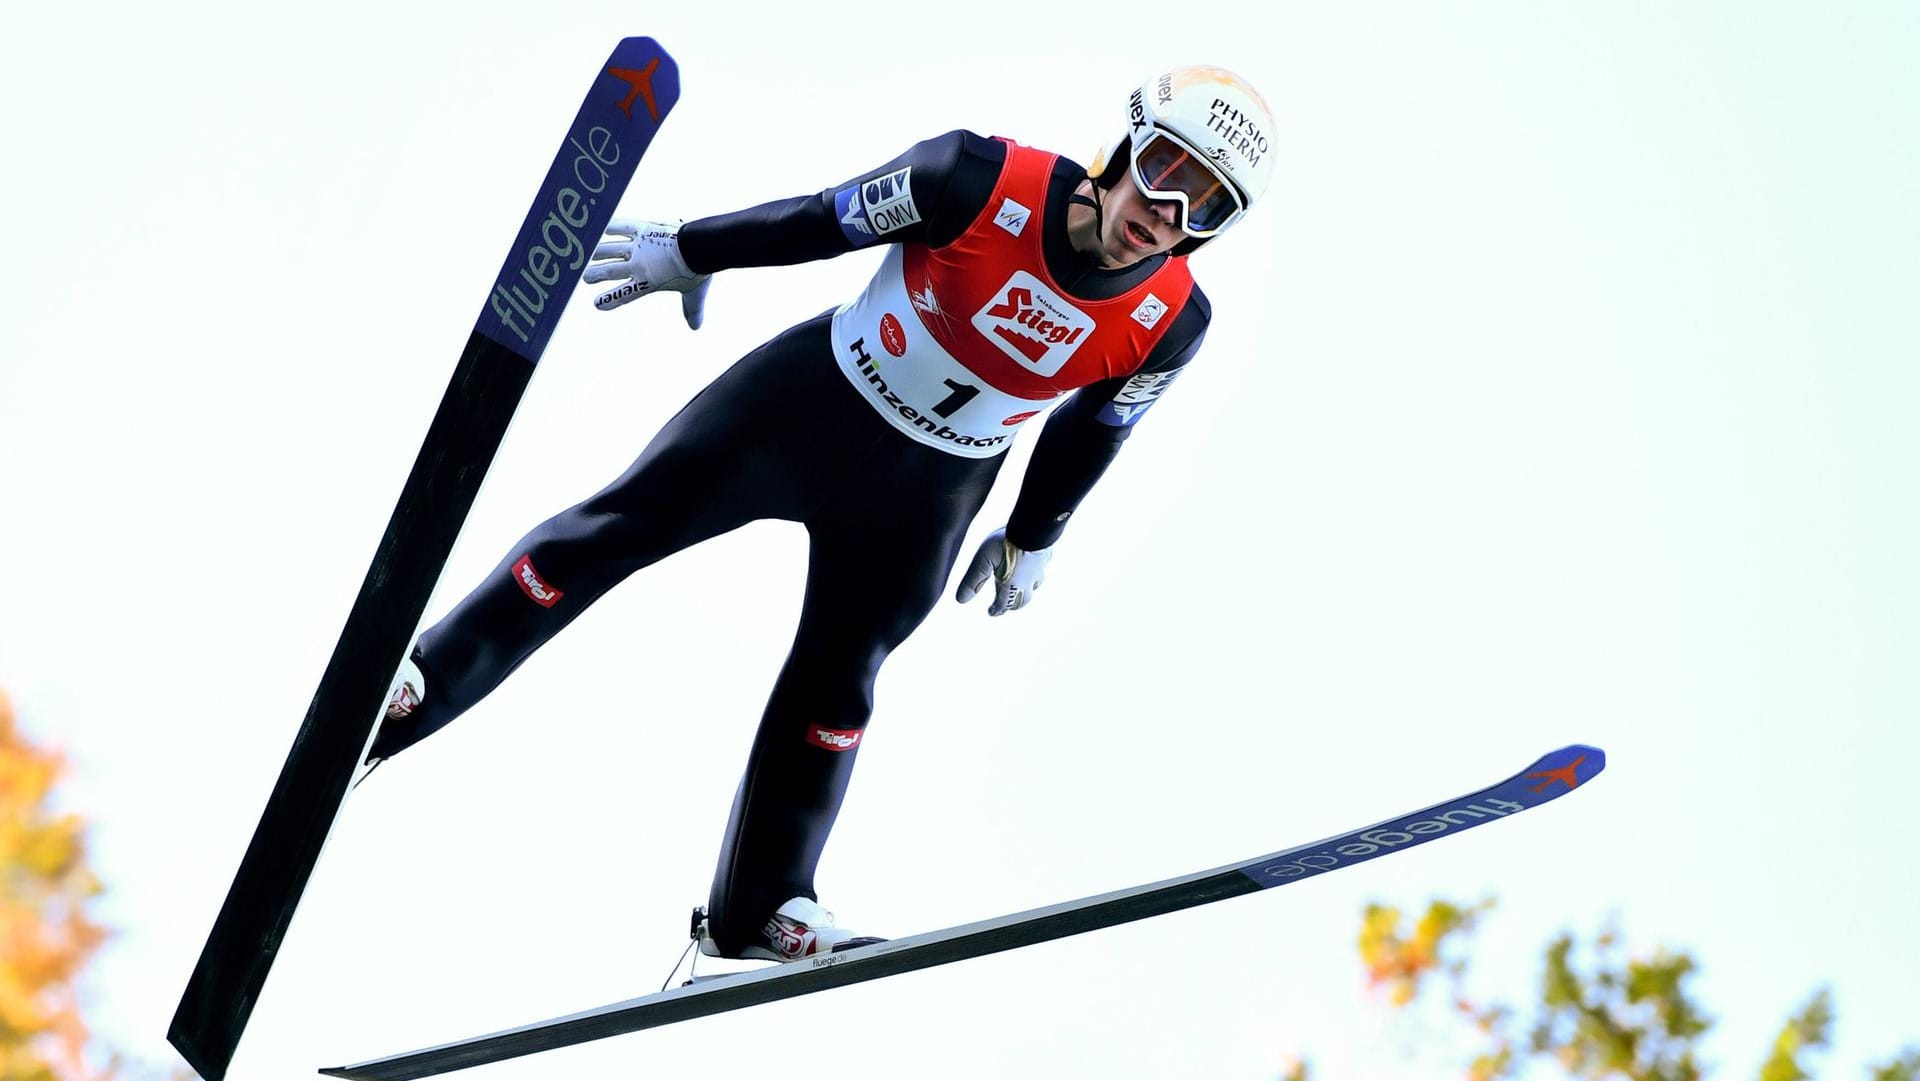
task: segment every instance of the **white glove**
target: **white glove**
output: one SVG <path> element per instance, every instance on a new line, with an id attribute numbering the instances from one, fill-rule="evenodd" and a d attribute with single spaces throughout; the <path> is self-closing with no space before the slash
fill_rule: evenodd
<path id="1" fill-rule="evenodd" d="M 989 608 L 989 616 L 996 616 L 1025 606 L 1042 583 L 1046 564 L 1050 558 L 1051 548 L 1032 551 L 1024 550 L 1007 542 L 1004 528 L 993 532 L 981 544 L 956 593 L 956 601 L 966 603 L 985 587 L 990 578 L 995 582 L 994 598 Z"/>
<path id="2" fill-rule="evenodd" d="M 602 311 L 611 310 L 655 291 L 666 290 L 681 292 L 683 313 L 690 328 L 701 327 L 705 299 L 712 275 L 695 274 L 686 264 L 679 251 L 678 233 L 681 223 L 615 219 L 606 226 L 607 238 L 592 253 L 593 264 L 586 269 L 582 279 L 590 284 L 618 280 L 623 283 L 599 294 L 593 304 Z"/>

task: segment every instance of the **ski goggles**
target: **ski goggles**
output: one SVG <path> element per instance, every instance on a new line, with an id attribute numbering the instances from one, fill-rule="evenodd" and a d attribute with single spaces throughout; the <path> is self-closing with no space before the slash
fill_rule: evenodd
<path id="1" fill-rule="evenodd" d="M 1213 237 L 1239 219 L 1246 209 L 1238 189 L 1192 148 L 1169 133 L 1157 129 L 1147 133 L 1131 155 L 1132 176 L 1137 187 L 1150 198 L 1177 202 L 1182 209 L 1180 224 L 1184 232 L 1193 237 Z"/>

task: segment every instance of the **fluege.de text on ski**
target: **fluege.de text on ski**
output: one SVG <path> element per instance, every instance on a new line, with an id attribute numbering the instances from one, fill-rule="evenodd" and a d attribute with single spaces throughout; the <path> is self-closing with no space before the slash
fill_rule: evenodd
<path id="1" fill-rule="evenodd" d="M 1467 803 L 1395 826 L 1385 824 L 1328 841 L 1325 851 L 1292 856 L 1260 867 L 1248 873 L 1257 880 L 1268 878 L 1292 879 L 1320 873 L 1353 861 L 1368 859 L 1404 845 L 1418 843 L 1422 837 L 1472 825 L 1488 817 L 1503 817 L 1526 809 L 1527 805 L 1506 799 L 1488 798 L 1480 801 Z"/>
<path id="2" fill-rule="evenodd" d="M 580 153 L 571 162 L 575 187 L 563 186 L 554 194 L 553 205 L 538 229 L 539 243 L 528 247 L 516 274 L 511 264 L 491 293 L 490 306 L 506 328 L 514 333 L 522 343 L 530 342 L 547 305 L 552 287 L 560 280 L 562 262 L 570 272 L 583 268 L 590 250 L 576 231 L 588 223 L 595 196 L 605 190 L 609 177 L 606 167 L 617 164 L 621 151 L 611 130 L 597 125 L 585 132 L 585 145 L 570 135 L 567 141 Z"/>

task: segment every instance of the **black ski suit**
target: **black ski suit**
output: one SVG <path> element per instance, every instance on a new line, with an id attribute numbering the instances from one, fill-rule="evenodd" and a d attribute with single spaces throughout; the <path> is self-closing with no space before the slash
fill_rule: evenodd
<path id="1" fill-rule="evenodd" d="M 736 953 L 787 898 L 815 895 L 813 873 L 842 800 L 872 707 L 875 677 L 885 657 L 920 624 L 943 592 L 970 523 L 985 500 L 1005 455 L 961 457 L 904 436 L 836 368 L 828 312 L 788 329 L 737 362 L 693 399 L 661 430 L 626 472 L 601 492 L 539 525 L 508 551 L 493 573 L 418 641 L 414 656 L 426 679 L 425 701 L 410 717 L 384 723 L 373 754 L 388 757 L 437 730 L 479 701 L 538 648 L 615 584 L 669 554 L 761 518 L 804 523 L 810 538 L 805 598 L 793 647 L 774 684 L 734 803 L 709 901 L 713 933 L 724 951 Z M 918 144 L 894 162 L 827 191 L 685 224 L 680 234 L 682 256 L 696 272 L 795 263 L 837 255 L 867 243 L 921 244 L 936 250 L 978 226 L 1011 152 L 1005 142 L 955 132 Z M 1208 323 L 1208 305 L 1195 285 L 1141 365 L 1080 389 L 1048 418 L 1007 527 L 1010 542 L 1028 551 L 1052 546 L 1143 410 L 1196 351 Z M 1125 293 L 1154 273 L 1165 256 L 1111 272 L 1073 250 L 1066 237 L 1066 203 L 1086 170 L 1062 159 L 1053 165 L 1039 215 L 1047 273 L 1075 300 L 1097 301 Z M 848 221 L 849 191 L 908 169 L 910 222 L 882 231 Z"/>

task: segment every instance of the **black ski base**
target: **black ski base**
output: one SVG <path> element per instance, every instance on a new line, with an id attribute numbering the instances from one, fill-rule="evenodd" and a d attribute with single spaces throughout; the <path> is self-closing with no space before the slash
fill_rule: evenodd
<path id="1" fill-rule="evenodd" d="M 476 332 L 470 336 L 333 654 L 168 1030 L 168 1039 L 193 1069 L 209 1081 L 222 1079 L 328 835 L 384 701 L 397 659 L 402 657 L 499 443 L 535 369 L 528 361 Z"/>
<path id="2" fill-rule="evenodd" d="M 654 40 L 635 36 L 621 41 L 598 69 L 481 310 L 330 660 L 169 1027 L 168 1039 L 193 1069 L 210 1081 L 223 1079 L 383 707 L 386 693 L 514 413 L 581 273 L 585 253 L 603 231 L 661 122 L 679 98 L 678 68 Z"/>

